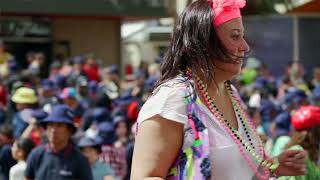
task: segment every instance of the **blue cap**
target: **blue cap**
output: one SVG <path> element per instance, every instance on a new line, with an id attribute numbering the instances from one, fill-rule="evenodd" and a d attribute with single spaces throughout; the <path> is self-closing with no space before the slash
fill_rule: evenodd
<path id="1" fill-rule="evenodd" d="M 39 121 L 41 121 L 45 119 L 48 115 L 47 111 L 46 113 L 41 107 L 40 109 L 34 110 L 31 115 Z"/>
<path id="2" fill-rule="evenodd" d="M 279 136 L 286 135 L 290 132 L 291 126 L 291 117 L 289 113 L 289 112 L 286 111 L 281 113 L 276 117 L 275 121 L 276 129 L 276 136 Z"/>
<path id="3" fill-rule="evenodd" d="M 273 120 L 272 117 L 272 113 L 275 112 L 279 112 L 279 108 L 271 101 L 270 100 L 266 100 L 262 99 L 261 101 L 261 105 L 259 109 L 261 117 L 261 120 L 264 122 L 268 121 L 272 121 Z"/>
<path id="4" fill-rule="evenodd" d="M 111 65 L 107 67 L 107 73 L 110 74 L 119 74 L 119 69 L 117 65 Z"/>
<path id="5" fill-rule="evenodd" d="M 151 92 L 152 92 L 155 86 L 158 79 L 156 77 L 152 76 L 150 76 L 146 81 L 145 79 L 144 87 L 144 91 Z"/>
<path id="6" fill-rule="evenodd" d="M 52 122 L 61 123 L 65 123 L 71 125 L 73 128 L 74 132 L 76 131 L 76 127 L 75 127 L 73 122 L 74 120 L 75 115 L 73 110 L 68 106 L 66 105 L 61 104 L 53 106 L 51 113 L 48 114 L 50 115 L 41 122 L 45 127 L 47 123 Z"/>
<path id="7" fill-rule="evenodd" d="M 58 75 L 54 77 L 54 80 L 56 87 L 62 88 L 61 89 L 65 87 L 67 83 L 67 78 L 65 76 L 61 75 Z"/>
<path id="8" fill-rule="evenodd" d="M 98 89 L 98 83 L 95 81 L 90 81 L 89 84 L 89 92 L 92 93 L 97 93 Z"/>
<path id="9" fill-rule="evenodd" d="M 254 83 L 255 88 L 261 89 L 262 88 L 266 87 L 266 86 L 268 83 L 268 81 L 262 77 L 257 77 L 255 81 L 255 85 Z"/>
<path id="10" fill-rule="evenodd" d="M 304 91 L 301 90 L 296 88 L 293 88 L 289 89 L 286 93 L 284 97 L 284 105 L 289 106 L 293 105 L 294 104 L 299 103 L 303 100 L 307 98 L 307 96 Z"/>
<path id="11" fill-rule="evenodd" d="M 114 128 L 114 124 L 111 122 L 103 122 L 98 124 L 98 136 L 99 136 L 103 139 L 103 143 L 108 144 L 113 144 L 116 139 Z"/>
<path id="12" fill-rule="evenodd" d="M 320 98 L 320 85 L 319 85 L 315 87 L 312 93 L 314 98 Z"/>
<path id="13" fill-rule="evenodd" d="M 113 120 L 113 122 L 115 125 L 116 127 L 118 123 L 123 122 L 127 122 L 127 120 L 125 116 L 117 115 L 119 116 L 115 116 Z"/>
<path id="14" fill-rule="evenodd" d="M 130 94 L 132 93 L 132 89 L 125 91 L 119 98 L 115 100 L 115 102 L 116 104 L 121 106 L 128 105 L 134 100 L 134 97 Z"/>
<path id="15" fill-rule="evenodd" d="M 78 145 L 80 147 L 89 147 L 101 145 L 101 140 L 99 139 L 102 139 L 98 137 L 94 139 L 89 137 L 85 137 L 87 136 L 83 137 L 79 140 Z"/>
<path id="16" fill-rule="evenodd" d="M 10 72 L 15 72 L 19 70 L 20 70 L 19 64 L 13 59 L 8 61 L 8 65 Z"/>
<path id="17" fill-rule="evenodd" d="M 80 56 L 76 56 L 72 58 L 72 63 L 75 64 L 83 64 L 83 58 Z"/>
<path id="18" fill-rule="evenodd" d="M 52 80 L 46 79 L 45 78 L 42 82 L 42 88 L 44 91 L 53 90 L 55 89 L 55 84 Z"/>
<path id="19" fill-rule="evenodd" d="M 90 117 L 92 120 L 93 121 L 100 122 L 111 121 L 112 119 L 110 114 L 112 114 L 105 108 L 101 108 L 97 107 L 97 108 L 92 109 L 92 116 Z"/>

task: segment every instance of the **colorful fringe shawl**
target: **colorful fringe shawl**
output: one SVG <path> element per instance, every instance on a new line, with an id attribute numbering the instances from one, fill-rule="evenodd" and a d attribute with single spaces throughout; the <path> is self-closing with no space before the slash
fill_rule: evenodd
<path id="1" fill-rule="evenodd" d="M 186 108 L 188 119 L 188 126 L 185 130 L 185 137 L 189 135 L 193 137 L 192 139 L 194 139 L 193 144 L 188 147 L 183 148 L 172 167 L 169 169 L 169 173 L 166 179 L 169 180 L 211 180 L 211 162 L 209 154 L 209 142 L 208 129 L 205 122 L 205 116 L 204 112 L 200 109 L 198 100 L 197 96 L 194 90 L 195 89 L 192 82 L 186 78 L 183 79 L 184 83 L 191 85 L 186 85 L 185 92 L 185 103 L 187 104 Z"/>

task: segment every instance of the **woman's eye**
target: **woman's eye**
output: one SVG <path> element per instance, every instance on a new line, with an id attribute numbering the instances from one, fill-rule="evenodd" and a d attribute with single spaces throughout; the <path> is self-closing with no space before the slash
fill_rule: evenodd
<path id="1" fill-rule="evenodd" d="M 240 37 L 240 35 L 232 35 L 232 39 L 234 40 L 238 40 Z"/>

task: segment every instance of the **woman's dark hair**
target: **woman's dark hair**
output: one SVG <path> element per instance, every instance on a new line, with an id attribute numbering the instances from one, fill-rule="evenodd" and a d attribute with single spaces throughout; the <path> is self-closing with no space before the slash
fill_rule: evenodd
<path id="1" fill-rule="evenodd" d="M 287 145 L 285 148 L 288 149 L 293 146 L 298 145 L 302 146 L 304 150 L 306 150 L 308 153 L 309 157 L 311 161 L 316 162 L 319 160 L 319 148 L 320 130 L 320 126 L 317 126 L 310 129 L 303 131 L 299 132 L 295 132 L 292 136 L 291 140 Z"/>
<path id="2" fill-rule="evenodd" d="M 24 154 L 24 159 L 27 159 L 28 156 L 31 151 L 35 146 L 35 144 L 31 139 L 27 138 L 19 138 L 21 139 L 17 139 L 16 142 L 18 148 L 23 150 Z"/>
<path id="3" fill-rule="evenodd" d="M 201 75 L 204 76 L 205 80 L 212 80 L 214 76 L 214 59 L 218 59 L 222 61 L 227 61 L 230 57 L 230 56 L 226 49 L 222 44 L 215 31 L 213 24 L 213 12 L 208 0 L 198 0 L 187 7 L 180 16 L 175 27 L 171 44 L 164 58 L 164 61 L 161 67 L 161 73 L 162 75 L 157 84 L 157 86 L 168 80 L 173 78 L 181 72 L 185 72 L 187 67 L 191 68 L 191 70 L 200 70 Z"/>

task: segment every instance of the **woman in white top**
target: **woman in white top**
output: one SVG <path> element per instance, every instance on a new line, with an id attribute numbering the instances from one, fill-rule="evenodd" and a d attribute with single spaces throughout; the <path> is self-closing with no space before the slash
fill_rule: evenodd
<path id="1" fill-rule="evenodd" d="M 187 7 L 178 20 L 175 28 L 172 41 L 161 68 L 162 75 L 158 84 L 152 95 L 143 106 L 139 114 L 136 141 L 134 151 L 131 176 L 132 180 L 190 179 L 239 180 L 248 180 L 256 177 L 260 179 L 269 179 L 270 174 L 279 176 L 284 175 L 299 175 L 305 173 L 305 151 L 286 151 L 274 159 L 268 159 L 261 148 L 261 143 L 250 120 L 242 107 L 236 91 L 229 81 L 240 73 L 245 55 L 250 49 L 244 38 L 244 29 L 239 9 L 245 5 L 245 0 L 198 0 Z"/>
<path id="2" fill-rule="evenodd" d="M 26 138 L 22 138 L 15 141 L 12 147 L 12 155 L 15 160 L 17 160 L 17 164 L 12 167 L 11 168 L 9 172 L 9 180 L 23 180 L 24 178 L 24 172 L 26 168 L 26 160 L 28 156 L 31 151 L 35 146 L 34 142 L 30 139 Z"/>

